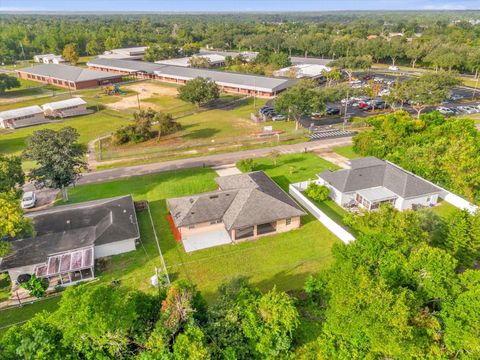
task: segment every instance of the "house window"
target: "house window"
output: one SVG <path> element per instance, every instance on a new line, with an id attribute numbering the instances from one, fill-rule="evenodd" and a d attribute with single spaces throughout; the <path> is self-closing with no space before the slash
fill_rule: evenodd
<path id="1" fill-rule="evenodd" d="M 287 218 L 286 221 L 286 226 L 289 226 L 291 223 L 291 218 Z"/>
<path id="2" fill-rule="evenodd" d="M 431 196 L 428 196 L 426 201 L 428 202 L 426 203 L 430 203 L 431 201 Z"/>

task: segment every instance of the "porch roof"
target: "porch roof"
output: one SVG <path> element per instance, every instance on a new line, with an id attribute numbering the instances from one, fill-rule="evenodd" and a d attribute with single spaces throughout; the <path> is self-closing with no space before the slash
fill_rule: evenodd
<path id="1" fill-rule="evenodd" d="M 395 193 L 388 189 L 382 186 L 371 188 L 370 188 L 357 191 L 356 193 L 358 194 L 371 203 L 375 203 L 377 202 L 384 201 L 397 198 L 398 197 Z"/>

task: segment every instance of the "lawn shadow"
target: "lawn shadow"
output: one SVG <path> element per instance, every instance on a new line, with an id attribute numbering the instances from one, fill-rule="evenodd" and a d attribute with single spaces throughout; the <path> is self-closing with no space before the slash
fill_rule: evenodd
<path id="1" fill-rule="evenodd" d="M 201 129 L 195 130 L 183 136 L 184 139 L 201 139 L 210 138 L 214 136 L 216 134 L 220 132 L 218 129 L 210 128 L 205 128 Z"/>
<path id="2" fill-rule="evenodd" d="M 1 136 L 6 135 L 8 135 L 13 133 L 15 131 L 9 132 L 11 131 L 4 131 L 0 132 L 0 153 L 5 154 L 12 153 L 20 151 L 25 147 L 28 137 L 29 136 L 24 136 L 6 139 Z"/>

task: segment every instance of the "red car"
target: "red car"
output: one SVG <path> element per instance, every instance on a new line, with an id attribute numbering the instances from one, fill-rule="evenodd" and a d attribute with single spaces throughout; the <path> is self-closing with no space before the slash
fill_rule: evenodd
<path id="1" fill-rule="evenodd" d="M 365 102 L 360 102 L 358 106 L 360 109 L 365 109 L 369 107 L 369 104 Z"/>

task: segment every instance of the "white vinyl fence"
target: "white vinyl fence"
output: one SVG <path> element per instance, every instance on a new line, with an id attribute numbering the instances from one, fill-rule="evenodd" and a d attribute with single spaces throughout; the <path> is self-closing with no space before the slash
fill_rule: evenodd
<path id="1" fill-rule="evenodd" d="M 312 202 L 308 198 L 301 193 L 308 185 L 312 181 L 306 181 L 299 183 L 289 185 L 289 191 L 290 195 L 294 198 L 305 208 L 311 213 L 326 227 L 343 242 L 347 244 L 355 240 L 355 237 L 334 221 L 323 212 Z"/>

